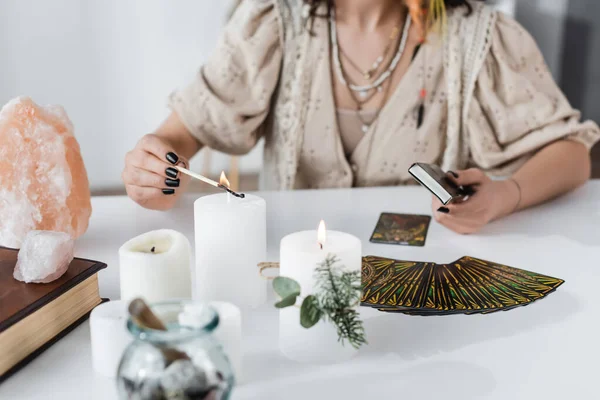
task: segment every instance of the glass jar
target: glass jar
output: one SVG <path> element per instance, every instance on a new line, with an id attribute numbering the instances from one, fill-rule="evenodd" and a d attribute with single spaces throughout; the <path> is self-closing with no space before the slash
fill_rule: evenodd
<path id="1" fill-rule="evenodd" d="M 117 381 L 119 399 L 153 400 L 170 399 L 211 400 L 228 400 L 235 382 L 231 365 L 221 346 L 212 334 L 219 322 L 218 314 L 212 307 L 187 301 L 157 303 L 149 306 L 155 314 L 167 327 L 168 331 L 162 331 L 142 328 L 130 318 L 127 322 L 127 328 L 135 339 L 124 352 L 118 370 Z M 197 310 L 193 328 L 179 325 L 179 317 L 186 305 L 192 305 Z"/>

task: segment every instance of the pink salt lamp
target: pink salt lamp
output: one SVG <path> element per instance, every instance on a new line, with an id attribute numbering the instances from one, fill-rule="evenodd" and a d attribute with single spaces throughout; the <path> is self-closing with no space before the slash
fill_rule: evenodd
<path id="1" fill-rule="evenodd" d="M 86 231 L 91 213 L 90 191 L 88 179 L 78 143 L 73 135 L 73 126 L 64 109 L 59 106 L 40 107 L 29 98 L 20 96 L 6 104 L 0 112 L 0 246 L 20 248 L 22 241 L 30 230 L 42 230 L 64 232 L 76 239 Z"/>

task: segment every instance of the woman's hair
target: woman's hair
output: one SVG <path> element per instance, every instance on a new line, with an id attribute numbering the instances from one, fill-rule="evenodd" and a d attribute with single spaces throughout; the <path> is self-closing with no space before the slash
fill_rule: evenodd
<path id="1" fill-rule="evenodd" d="M 318 17 L 329 17 L 333 8 L 334 4 L 334 0 L 301 0 L 311 8 L 309 13 L 311 21 L 311 31 L 314 23 L 314 19 Z M 474 9 L 468 0 L 443 0 L 446 8 L 449 9 L 464 7 L 467 11 L 466 15 L 470 15 Z M 318 10 L 323 4 L 327 5 L 327 10 L 326 14 L 322 15 L 317 13 Z M 407 1 L 412 4 L 420 3 L 420 0 Z M 475 0 L 478 1 L 486 1 L 484 0 Z"/>
<path id="2" fill-rule="evenodd" d="M 316 10 L 323 4 L 327 4 L 329 11 L 333 6 L 334 0 L 303 0 L 304 3 L 309 5 L 311 10 L 311 16 L 316 16 Z M 472 11 L 472 7 L 468 0 L 443 0 L 447 8 L 465 7 L 469 15 Z M 478 0 L 481 1 L 486 1 L 484 0 Z"/>
<path id="3" fill-rule="evenodd" d="M 315 17 L 329 17 L 331 11 L 333 7 L 334 0 L 301 0 L 306 4 L 310 6 L 310 16 L 312 20 L 311 25 Z M 444 0 L 445 6 L 450 9 L 454 8 L 463 7 L 467 9 L 467 15 L 470 15 L 473 10 L 471 5 L 468 0 Z M 327 4 L 327 15 L 318 15 L 317 11 L 322 4 Z M 242 1 L 243 0 L 235 0 L 233 5 L 228 16 L 229 18 Z M 484 0 L 475 0 L 478 1 L 486 1 Z"/>

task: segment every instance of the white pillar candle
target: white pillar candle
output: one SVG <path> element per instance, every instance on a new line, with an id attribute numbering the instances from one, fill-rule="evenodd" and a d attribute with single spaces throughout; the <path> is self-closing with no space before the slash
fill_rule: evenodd
<path id="1" fill-rule="evenodd" d="M 210 302 L 209 306 L 213 308 L 219 316 L 219 324 L 212 334 L 221 344 L 230 361 L 235 375 L 237 384 L 242 383 L 242 354 L 241 339 L 242 341 L 241 313 L 240 309 L 236 306 L 230 303 L 222 302 Z M 202 304 L 197 305 L 191 304 L 185 306 L 183 311 L 179 316 L 179 324 L 183 326 L 194 327 L 201 327 L 204 322 L 201 318 L 202 312 Z"/>
<path id="2" fill-rule="evenodd" d="M 126 327 L 126 322 L 128 317 L 127 310 L 127 304 L 122 301 L 111 301 L 95 307 L 90 316 L 90 325 L 92 357 L 93 367 L 96 372 L 106 377 L 112 378 L 116 377 L 118 366 L 123 353 L 126 348 L 133 340 Z"/>
<path id="3" fill-rule="evenodd" d="M 254 308 L 266 302 L 266 281 L 259 276 L 257 264 L 266 260 L 266 203 L 262 198 L 248 194 L 242 199 L 224 193 L 202 197 L 195 201 L 195 254 L 196 266 L 195 297 L 205 302 L 216 301 L 230 302 L 243 309 Z"/>
<path id="4" fill-rule="evenodd" d="M 349 234 L 333 231 L 328 231 L 325 239 L 318 240 L 318 231 L 304 231 L 289 235 L 282 239 L 280 249 L 280 276 L 291 278 L 297 281 L 301 287 L 301 295 L 296 305 L 300 305 L 303 298 L 314 293 L 314 270 L 330 255 L 335 256 L 339 261 L 336 265 L 341 266 L 348 271 L 361 271 L 361 243 L 359 239 Z M 279 333 L 280 337 L 280 351 L 289 358 L 300 362 L 319 363 L 333 363 L 346 360 L 355 355 L 357 351 L 346 341 L 343 345 L 339 342 L 336 327 L 330 322 L 321 321 L 310 329 L 303 328 L 300 324 L 300 311 L 298 307 L 288 307 L 280 311 Z"/>
<path id="5" fill-rule="evenodd" d="M 121 299 L 127 302 L 136 297 L 141 297 L 150 302 L 157 302 L 172 299 L 184 299 L 191 298 L 190 243 L 184 235 L 174 230 L 156 230 L 144 234 L 132 239 L 124 244 L 119 250 L 120 268 L 120 279 Z"/>
<path id="6" fill-rule="evenodd" d="M 214 335 L 221 343 L 232 365 L 235 374 L 236 380 L 238 384 L 243 382 L 242 365 L 242 329 L 241 312 L 239 308 L 231 303 L 221 302 L 211 302 L 210 305 L 216 310 L 219 315 L 219 324 L 215 330 Z"/>

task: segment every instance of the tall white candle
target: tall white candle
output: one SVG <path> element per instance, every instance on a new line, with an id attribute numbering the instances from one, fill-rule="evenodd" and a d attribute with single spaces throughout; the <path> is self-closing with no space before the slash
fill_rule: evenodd
<path id="1" fill-rule="evenodd" d="M 359 239 L 349 234 L 333 231 L 327 231 L 326 239 L 322 238 L 319 243 L 317 231 L 304 231 L 289 235 L 282 239 L 280 249 L 280 276 L 288 277 L 297 281 L 301 287 L 301 295 L 296 305 L 300 305 L 303 298 L 314 293 L 314 270 L 330 255 L 335 256 L 339 261 L 337 265 L 348 271 L 361 271 L 361 243 Z M 356 350 L 347 342 L 343 345 L 338 341 L 337 330 L 331 322 L 320 321 L 317 325 L 309 329 L 303 328 L 300 324 L 300 310 L 296 307 L 289 307 L 280 311 L 280 322 L 279 326 L 280 342 L 280 349 L 287 357 L 300 362 L 319 363 L 331 363 L 343 361 L 350 358 L 356 354 Z"/>
<path id="2" fill-rule="evenodd" d="M 195 201 L 195 251 L 196 266 L 195 297 L 203 301 L 223 301 L 232 303 L 243 309 L 254 308 L 266 302 L 266 283 L 258 273 L 257 264 L 266 260 L 266 204 L 263 198 L 248 194 L 242 199 L 223 193 L 202 197 Z"/>
<path id="3" fill-rule="evenodd" d="M 126 322 L 128 317 L 127 310 L 127 304 L 122 301 L 111 301 L 95 307 L 90 316 L 91 347 L 92 351 L 92 359 L 94 370 L 98 373 L 106 377 L 114 378 L 116 376 L 119 363 L 123 352 L 133 339 L 126 327 Z"/>
<path id="4" fill-rule="evenodd" d="M 184 299 L 191 298 L 191 288 L 190 243 L 184 235 L 174 230 L 156 230 L 144 234 L 132 239 L 124 244 L 119 250 L 120 266 L 120 279 L 121 299 L 127 302 L 136 297 L 141 297 L 150 302 L 157 302 L 172 299 Z"/>

